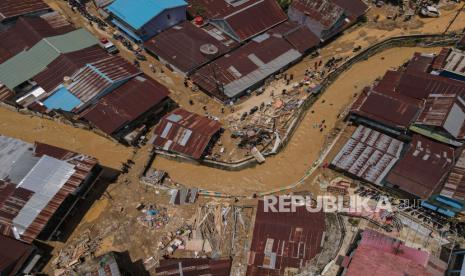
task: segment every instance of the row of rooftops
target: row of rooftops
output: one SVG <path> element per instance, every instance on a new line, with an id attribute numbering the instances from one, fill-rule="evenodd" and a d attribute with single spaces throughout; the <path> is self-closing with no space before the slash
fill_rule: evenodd
<path id="1" fill-rule="evenodd" d="M 189 13 L 193 16 L 201 16 L 200 21 L 194 20 L 195 24 L 191 22 L 183 22 L 170 28 L 151 38 L 144 43 L 145 49 L 157 57 L 171 69 L 191 77 L 194 83 L 198 85 L 204 92 L 223 101 L 240 97 L 249 89 L 254 89 L 266 78 L 298 60 L 310 50 L 318 46 L 322 39 L 318 31 L 298 18 L 288 18 L 275 0 L 251 0 L 233 1 L 221 0 L 217 1 L 203 0 L 190 0 L 188 8 Z M 368 6 L 361 1 L 355 1 L 354 5 L 347 5 L 344 1 L 328 0 L 312 1 L 298 0 L 292 2 L 290 10 L 299 10 L 312 19 L 330 26 L 337 25 L 337 20 L 327 19 L 335 13 L 340 17 L 351 17 L 334 31 L 334 35 L 354 22 L 367 11 Z"/>
<path id="2" fill-rule="evenodd" d="M 98 44 L 98 40 L 84 29 L 76 29 L 56 12 L 38 16 L 19 17 L 11 27 L 0 34 L 0 99 L 4 101 L 43 113 L 60 111 L 69 112 L 109 135 L 114 135 L 128 125 L 142 116 L 156 110 L 170 98 L 168 89 L 156 81 L 145 75 L 141 71 L 121 57 L 108 54 Z"/>
<path id="3" fill-rule="evenodd" d="M 30 243 L 38 237 L 65 200 L 70 196 L 76 194 L 90 177 L 98 162 L 95 158 L 37 142 L 33 144 L 5 136 L 0 136 L 0 233 L 26 242 Z"/>
<path id="4" fill-rule="evenodd" d="M 332 162 L 333 166 L 361 179 L 379 185 L 385 185 L 396 188 L 422 199 L 427 199 L 439 196 L 463 206 L 465 199 L 465 180 L 463 143 L 465 139 L 465 79 L 461 81 L 460 56 L 465 57 L 465 53 L 455 48 L 453 49 L 444 49 L 437 55 L 416 53 L 412 59 L 402 68 L 396 71 L 389 71 L 373 85 L 364 89 L 350 111 L 350 118 L 361 124 Z M 455 72 L 453 77 L 449 72 Z"/>

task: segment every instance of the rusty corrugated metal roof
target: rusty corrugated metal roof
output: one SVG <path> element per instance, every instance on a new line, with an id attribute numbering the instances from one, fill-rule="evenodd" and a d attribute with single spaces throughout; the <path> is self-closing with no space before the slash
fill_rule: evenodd
<path id="1" fill-rule="evenodd" d="M 224 34 L 214 33 L 215 37 L 187 20 L 157 35 L 146 42 L 144 46 L 148 51 L 158 56 L 179 70 L 185 73 L 189 73 L 208 62 L 238 46 L 239 44 Z M 215 50 L 212 54 L 201 53 L 201 46 L 209 46 L 210 49 Z M 217 37 L 223 37 L 225 40 L 218 40 Z"/>
<path id="2" fill-rule="evenodd" d="M 448 174 L 454 165 L 457 153 L 453 147 L 430 140 L 422 136 L 414 134 L 411 142 L 406 153 L 394 167 L 385 180 L 390 184 L 395 185 L 400 189 L 416 196 L 422 199 L 426 199 L 430 196 L 440 191 Z"/>
<path id="3" fill-rule="evenodd" d="M 9 88 L 4 85 L 0 83 L 0 101 L 4 101 L 9 99 L 15 95 Z"/>
<path id="4" fill-rule="evenodd" d="M 318 46 L 320 41 L 317 35 L 312 32 L 304 26 L 294 22 L 288 21 L 280 24 L 269 31 L 272 34 L 281 36 L 287 40 L 290 44 L 300 52 L 303 53 Z"/>
<path id="5" fill-rule="evenodd" d="M 34 251 L 34 247 L 11 238 L 0 234 L 0 243 L 1 247 L 0 254 L 0 272 L 3 275 L 18 275 L 21 273 L 20 269 L 25 266 L 28 259 Z"/>
<path id="6" fill-rule="evenodd" d="M 126 81 L 142 73 L 141 71 L 121 57 L 119 56 L 110 56 L 96 62 L 88 64 L 75 74 L 72 77 L 72 83 L 67 88 L 69 91 L 83 102 L 86 103 L 94 99 L 111 87 L 118 83 Z"/>
<path id="7" fill-rule="evenodd" d="M 368 11 L 369 7 L 364 1 L 358 0 L 331 0 L 333 3 L 343 8 L 348 16 L 353 20 L 354 20 L 365 14 Z"/>
<path id="8" fill-rule="evenodd" d="M 336 167 L 364 180 L 368 182 L 380 185 L 389 171 L 399 159 L 405 143 L 367 127 L 360 125 L 349 139 L 341 150 L 332 161 L 331 164 Z"/>
<path id="9" fill-rule="evenodd" d="M 66 182 L 42 210 L 37 210 L 39 213 L 20 236 L 20 239 L 25 242 L 30 243 L 38 236 L 58 209 L 64 200 L 81 185 L 83 181 L 87 178 L 91 171 L 97 164 L 97 160 L 91 157 L 79 154 L 49 145 L 40 143 L 36 143 L 34 147 L 33 156 L 40 158 L 46 155 L 66 162 L 73 165 L 75 172 L 68 178 Z M 7 183 L 2 181 L 0 184 L 0 232 L 9 236 L 14 237 L 13 230 L 13 221 L 28 201 L 34 194 L 34 192 L 17 186 L 18 183 Z M 21 164 L 17 164 L 19 167 Z"/>
<path id="10" fill-rule="evenodd" d="M 224 21 L 231 29 L 233 33 L 233 37 L 235 37 L 240 41 L 244 41 L 264 32 L 273 27 L 287 20 L 287 16 L 286 15 L 275 0 L 261 0 L 241 10 L 224 17 Z M 223 24 L 217 24 L 213 21 L 211 22 L 221 28 Z M 223 30 L 226 32 L 229 30 L 225 29 Z"/>
<path id="11" fill-rule="evenodd" d="M 447 78 L 426 73 L 416 72 L 418 73 L 404 73 L 402 77 L 396 90 L 399 93 L 416 99 L 423 100 L 427 98 L 431 94 L 458 94 L 465 93 L 465 83 L 455 80 Z"/>
<path id="12" fill-rule="evenodd" d="M 441 192 L 441 195 L 451 198 L 460 200 L 465 201 L 465 149 L 461 154 L 448 177 L 444 186 Z"/>
<path id="13" fill-rule="evenodd" d="M 65 54 L 61 54 L 58 58 L 48 65 L 46 69 L 34 77 L 32 79 L 47 92 L 51 92 L 61 84 L 62 84 L 65 76 L 71 77 L 71 76 L 88 63 L 92 63 L 110 57 L 100 46 L 96 45 L 74 52 Z"/>
<path id="14" fill-rule="evenodd" d="M 327 0 L 294 0 L 291 4 L 290 9 L 294 9 L 299 11 L 314 21 L 318 22 L 324 27 L 328 29 L 334 25 L 341 17 L 344 13 L 344 9 L 331 1 Z"/>
<path id="15" fill-rule="evenodd" d="M 221 259 L 215 260 L 203 258 L 196 258 L 198 259 L 190 258 L 175 258 L 171 259 L 161 259 L 159 265 L 156 269 L 156 274 L 162 276 L 175 276 L 179 275 L 200 276 L 204 275 L 221 276 L 229 276 L 231 268 L 232 262 L 230 259 Z"/>
<path id="16" fill-rule="evenodd" d="M 164 116 L 155 129 L 153 134 L 155 134 L 153 144 L 158 148 L 169 151 L 180 153 L 197 159 L 201 158 L 214 135 L 218 133 L 221 128 L 221 123 L 185 110 L 183 109 L 179 108 Z"/>
<path id="17" fill-rule="evenodd" d="M 83 112 L 80 116 L 82 117 L 109 135 L 113 134 L 126 125 L 160 104 L 168 97 L 169 93 L 167 88 L 161 84 L 147 76 L 139 76 L 132 79 L 109 94 L 103 97 L 97 104 Z"/>
<path id="18" fill-rule="evenodd" d="M 201 68 L 191 76 L 192 80 L 204 91 L 222 100 L 236 97 L 245 91 L 251 86 L 258 83 L 277 71 L 300 58 L 301 54 L 296 50 L 283 38 L 275 36 L 265 33 L 239 48 Z"/>
<path id="19" fill-rule="evenodd" d="M 321 251 L 322 240 L 325 229 L 325 215 L 321 212 L 311 212 L 307 211 L 305 206 L 296 207 L 296 212 L 275 212 L 271 211 L 265 212 L 263 199 L 258 204 L 253 234 L 248 263 L 247 275 L 283 275 L 285 268 L 301 268 L 306 265 L 317 254 Z"/>
<path id="20" fill-rule="evenodd" d="M 65 34 L 76 29 L 69 24 L 55 24 L 51 23 L 52 17 L 45 18 L 39 17 L 20 17 L 14 26 L 4 32 L 0 33 L 0 63 L 2 63 L 10 58 L 23 51 L 32 47 L 44 38 Z"/>
<path id="21" fill-rule="evenodd" d="M 49 10 L 51 9 L 44 1 L 40 0 L 2 0 L 0 3 L 0 21 L 11 19 L 23 15 L 30 14 Z"/>
<path id="22" fill-rule="evenodd" d="M 433 70 L 440 70 L 444 68 L 447 58 L 449 55 L 451 51 L 451 49 L 449 48 L 442 48 L 440 52 L 435 58 L 431 67 L 432 67 Z"/>

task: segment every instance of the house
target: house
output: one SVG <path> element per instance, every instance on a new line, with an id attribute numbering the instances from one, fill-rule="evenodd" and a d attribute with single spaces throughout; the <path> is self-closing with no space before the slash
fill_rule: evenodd
<path id="1" fill-rule="evenodd" d="M 228 36 L 213 26 L 201 28 L 188 21 L 183 22 L 170 28 L 148 40 L 144 44 L 145 49 L 163 63 L 170 69 L 174 71 L 185 75 L 189 75 L 202 66 L 237 47 L 239 44 Z"/>
<path id="2" fill-rule="evenodd" d="M 50 11 L 52 9 L 42 0 L 2 0 L 0 3 L 0 23 L 3 23 L 14 20 L 21 16 L 26 15 L 39 15 Z"/>
<path id="3" fill-rule="evenodd" d="M 0 234 L 6 235 L 30 244 L 34 239 L 47 240 L 52 238 L 68 215 L 70 210 L 84 193 L 85 194 L 97 179 L 102 170 L 95 158 L 41 143 L 30 144 L 10 137 L 0 136 Z"/>
<path id="4" fill-rule="evenodd" d="M 1 248 L 0 253 L 0 275 L 10 276 L 21 275 L 26 275 L 33 271 L 33 269 L 37 262 L 40 258 L 40 255 L 38 254 L 35 246 L 22 242 L 10 237 L 0 234 L 0 244 Z"/>
<path id="5" fill-rule="evenodd" d="M 187 4 L 184 0 L 116 0 L 106 7 L 106 11 L 112 16 L 111 22 L 123 33 L 130 39 L 136 42 L 140 43 L 145 41 L 157 34 L 185 20 L 186 20 Z"/>
<path id="6" fill-rule="evenodd" d="M 401 153 L 405 145 L 400 141 L 370 128 L 360 125 L 355 131 L 338 154 L 335 157 L 331 163 L 331 166 L 348 173 L 355 177 L 377 185 L 383 185 L 383 181 L 389 172 L 400 158 Z"/>
<path id="7" fill-rule="evenodd" d="M 304 54 L 308 53 L 313 50 L 319 45 L 320 41 L 318 37 L 307 28 L 303 25 L 298 24 L 290 21 L 286 21 L 269 30 L 268 33 L 272 34 L 272 35 L 284 38 L 288 42 L 297 50 L 301 53 Z"/>
<path id="8" fill-rule="evenodd" d="M 353 276 L 384 275 L 420 275 L 429 276 L 444 275 L 447 266 L 444 262 L 424 251 L 406 246 L 402 241 L 396 239 L 367 228 L 361 234 L 355 245 L 356 247 L 343 258 L 341 275 Z"/>
<path id="9" fill-rule="evenodd" d="M 442 69 L 439 76 L 442 76 L 461 81 L 465 81 L 465 51 L 455 48 L 451 48 L 448 52 L 448 54 L 443 64 Z"/>
<path id="10" fill-rule="evenodd" d="M 224 56 L 217 59 L 196 71 L 191 77 L 194 83 L 200 87 L 204 92 L 223 101 L 233 101 L 250 91 L 261 86 L 265 79 L 292 64 L 298 61 L 302 57 L 302 53 L 297 50 L 287 41 L 282 37 L 270 34 L 268 32 L 255 37 L 248 43 Z"/>
<path id="11" fill-rule="evenodd" d="M 244 42 L 258 35 L 287 20 L 287 17 L 275 0 L 248 0 L 242 1 L 220 0 L 215 1 L 207 0 L 189 0 L 189 13 L 193 16 L 199 16 L 206 17 L 209 23 L 220 29 L 239 42 Z"/>
<path id="12" fill-rule="evenodd" d="M 325 233 L 325 215 L 321 212 L 308 212 L 305 206 L 297 206 L 295 212 L 275 212 L 264 209 L 264 201 L 260 200 L 258 203 L 253 233 L 252 242 L 251 242 L 246 275 L 250 276 L 259 275 L 285 275 L 286 269 L 300 269 L 308 264 L 321 250 Z"/>
<path id="13" fill-rule="evenodd" d="M 439 143 L 419 135 L 415 134 L 405 153 L 389 173 L 386 178 L 386 186 L 393 187 L 399 189 L 421 199 L 426 199 L 435 194 L 440 192 L 448 175 L 452 169 L 458 156 L 458 150 L 448 145 Z"/>
<path id="14" fill-rule="evenodd" d="M 323 41 L 327 40 L 343 30 L 344 25 L 348 24 L 348 21 L 343 8 L 339 6 L 332 1 L 328 0 L 296 0 L 291 3 L 288 11 L 288 15 L 290 20 L 306 26 L 311 31 Z"/>
<path id="15" fill-rule="evenodd" d="M 115 136 L 121 138 L 143 122 L 159 117 L 164 110 L 166 105 L 169 100 L 169 92 L 166 87 L 151 78 L 144 75 L 140 75 L 130 80 L 99 100 L 96 104 L 83 111 L 79 116 L 108 135 Z"/>
<path id="16" fill-rule="evenodd" d="M 465 140 L 465 101 L 464 94 L 460 93 L 461 94 L 430 94 L 426 100 L 424 106 L 424 108 L 415 122 L 415 126 L 426 129 L 430 131 L 452 140 L 458 140 L 462 141 Z"/>
<path id="17" fill-rule="evenodd" d="M 178 108 L 164 116 L 154 130 L 154 136 L 152 139 L 152 143 L 157 149 L 173 153 L 180 154 L 187 157 L 195 159 L 200 159 L 207 154 L 209 149 L 219 137 L 221 129 L 221 124 L 214 120 L 190 112 L 180 108 Z"/>

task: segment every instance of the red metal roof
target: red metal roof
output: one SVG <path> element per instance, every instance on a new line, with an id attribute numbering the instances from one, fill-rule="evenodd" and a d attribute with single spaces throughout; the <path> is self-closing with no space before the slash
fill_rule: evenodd
<path id="1" fill-rule="evenodd" d="M 421 112 L 421 106 L 420 102 L 416 100 L 393 91 L 400 76 L 397 72 L 388 71 L 382 80 L 371 89 L 365 89 L 359 97 L 352 107 L 351 113 L 379 122 L 391 127 L 404 129 L 410 126 Z"/>
<path id="2" fill-rule="evenodd" d="M 452 50 L 449 48 L 442 48 L 441 52 L 436 56 L 433 62 L 432 67 L 433 70 L 439 70 L 443 69 L 446 63 L 448 57 Z"/>
<path id="3" fill-rule="evenodd" d="M 2 84 L 0 84 L 0 101 L 4 101 L 7 100 L 15 95 L 9 88 Z"/>
<path id="4" fill-rule="evenodd" d="M 0 33 L 0 64 L 17 54 L 33 46 L 43 38 L 65 34 L 75 29 L 69 24 L 62 25 L 64 24 L 57 25 L 52 23 L 53 18 L 31 17 L 20 17 L 13 27 L 4 32 Z"/>
<path id="5" fill-rule="evenodd" d="M 403 244 L 399 241 L 372 230 L 366 229 L 362 234 L 362 240 L 356 249 L 352 257 L 345 275 L 352 276 L 388 275 L 428 275 L 432 275 L 426 267 L 429 256 L 427 252 L 408 247 Z"/>
<path id="6" fill-rule="evenodd" d="M 269 33 L 282 36 L 295 48 L 300 52 L 303 53 L 318 46 L 320 41 L 317 35 L 316 35 L 304 26 L 291 21 L 287 21 L 280 24 L 269 31 Z"/>
<path id="7" fill-rule="evenodd" d="M 189 12 L 194 15 L 198 15 L 198 10 L 203 11 L 200 15 L 205 16 L 211 20 L 211 22 L 221 28 L 227 23 L 228 28 L 222 29 L 226 32 L 231 31 L 231 35 L 240 41 L 244 41 L 273 27 L 282 22 L 286 21 L 287 17 L 281 8 L 275 0 L 259 0 L 237 1 L 237 3 L 230 4 L 226 1 L 210 0 L 189 0 Z M 219 21 L 222 21 L 218 24 L 215 24 Z"/>
<path id="8" fill-rule="evenodd" d="M 232 261 L 229 259 L 223 259 L 215 260 L 203 258 L 196 258 L 198 259 L 190 258 L 181 258 L 177 259 L 165 259 L 161 260 L 159 265 L 156 269 L 156 274 L 162 276 L 168 276 L 170 275 L 175 276 L 179 275 L 198 276 L 206 275 L 219 276 L 229 276 L 231 268 Z"/>
<path id="9" fill-rule="evenodd" d="M 430 71 L 430 68 L 436 56 L 432 55 L 425 54 L 419 53 L 415 53 L 413 57 L 408 63 L 405 69 L 405 72 L 410 73 L 426 73 Z"/>
<path id="10" fill-rule="evenodd" d="M 292 50 L 297 51 L 285 39 L 271 35 L 262 41 L 255 41 L 253 40 L 239 48 L 201 68 L 195 73 L 191 77 L 194 82 L 205 91 L 211 95 L 223 100 L 228 98 L 223 92 L 219 90 L 219 84 L 225 86 L 239 80 L 247 78 L 250 73 L 261 69 L 269 70 L 266 64 L 278 58 Z M 250 58 L 255 55 L 265 65 L 260 66 Z M 256 76 L 249 76 L 259 82 Z M 292 58 L 289 62 L 295 61 Z M 276 68 L 277 72 L 280 68 Z M 247 86 L 244 90 L 248 88 Z"/>
<path id="11" fill-rule="evenodd" d="M 65 76 L 71 77 L 71 76 L 88 63 L 92 63 L 110 57 L 99 45 L 95 45 L 72 53 L 62 54 L 50 64 L 39 74 L 32 78 L 35 82 L 47 92 L 52 92 L 58 85 L 62 84 Z"/>
<path id="12" fill-rule="evenodd" d="M 240 41 L 244 41 L 266 31 L 267 30 L 287 20 L 287 16 L 275 0 L 261 0 L 255 4 L 229 15 L 224 18 L 225 21 L 234 33 L 235 37 L 239 38 Z"/>
<path id="13" fill-rule="evenodd" d="M 2 0 L 0 3 L 0 22 L 4 20 L 9 19 L 23 15 L 49 10 L 50 8 L 44 1 L 40 0 Z"/>
<path id="14" fill-rule="evenodd" d="M 446 181 L 446 182 L 441 192 L 441 195 L 460 200 L 465 200 L 465 151 L 462 152 Z"/>
<path id="15" fill-rule="evenodd" d="M 369 7 L 363 1 L 359 0 L 331 0 L 333 3 L 341 7 L 345 10 L 346 14 L 354 20 L 365 14 L 368 11 Z"/>
<path id="16" fill-rule="evenodd" d="M 75 172 L 49 202 L 45 208 L 41 210 L 37 217 L 33 221 L 21 236 L 21 240 L 25 242 L 30 243 L 39 235 L 50 219 L 55 213 L 65 199 L 81 185 L 83 181 L 87 178 L 91 171 L 98 163 L 96 159 L 56 147 L 36 142 L 33 155 L 37 157 L 41 157 L 45 155 L 67 162 L 74 165 Z M 0 231 L 5 235 L 13 237 L 12 228 L 12 221 L 33 194 L 33 192 L 22 188 L 10 183 L 0 182 Z"/>
<path id="17" fill-rule="evenodd" d="M 16 275 L 20 274 L 20 270 L 25 264 L 27 260 L 31 255 L 34 249 L 32 246 L 6 236 L 0 234 L 0 242 L 1 246 L 0 255 L 0 274 L 5 275 Z"/>
<path id="18" fill-rule="evenodd" d="M 331 163 L 334 166 L 368 182 L 381 185 L 384 178 L 389 171 L 399 159 L 404 143 L 398 140 L 367 127 L 360 125 Z"/>
<path id="19" fill-rule="evenodd" d="M 215 33 L 215 37 L 207 32 L 203 29 L 196 26 L 188 21 L 186 21 L 159 34 L 144 43 L 144 47 L 150 52 L 161 58 L 184 73 L 189 73 L 208 62 L 238 46 L 238 43 L 222 33 L 221 35 Z M 209 55 L 201 52 L 201 47 L 205 45 L 212 45 L 218 49 L 216 53 Z M 220 41 L 216 37 L 223 37 L 224 39 Z"/>
<path id="20" fill-rule="evenodd" d="M 264 203 L 261 199 L 258 204 L 248 265 L 247 275 L 282 275 L 286 267 L 295 268 L 301 268 L 317 254 L 321 249 L 321 244 L 325 227 L 325 215 L 321 212 L 308 212 L 305 206 L 296 207 L 296 212 L 265 212 Z"/>
<path id="21" fill-rule="evenodd" d="M 397 92 L 415 99 L 423 100 L 427 98 L 430 94 L 458 94 L 465 93 L 465 83 L 463 82 L 447 78 L 426 73 L 416 72 L 418 73 L 404 73 L 402 77 L 396 90 Z"/>
<path id="22" fill-rule="evenodd" d="M 344 13 L 344 9 L 331 1 L 327 0 L 294 0 L 291 4 L 290 9 L 295 9 L 306 15 L 306 16 L 319 23 L 326 28 L 332 27 L 339 19 Z"/>
<path id="23" fill-rule="evenodd" d="M 417 124 L 435 127 L 439 127 L 450 134 L 453 137 L 457 139 L 465 139 L 465 102 L 462 95 L 448 94 L 431 94 L 426 100 L 423 111 L 415 123 Z"/>
<path id="24" fill-rule="evenodd" d="M 409 144 L 408 149 L 404 156 L 397 163 L 393 169 L 388 175 L 386 179 L 387 182 L 398 187 L 402 190 L 419 197 L 425 199 L 441 190 L 448 174 L 451 170 L 455 161 L 457 153 L 453 147 L 430 140 L 422 136 L 414 134 L 412 142 Z"/>
<path id="25" fill-rule="evenodd" d="M 69 91 L 83 102 L 86 103 L 94 99 L 111 87 L 118 83 L 128 80 L 133 77 L 142 73 L 141 71 L 120 56 L 110 56 L 101 60 L 88 64 L 78 72 L 72 76 L 72 83 L 67 88 Z"/>
<path id="26" fill-rule="evenodd" d="M 156 127 L 154 131 L 155 135 L 153 143 L 158 148 L 183 154 L 197 159 L 201 158 L 205 151 L 213 136 L 220 131 L 221 127 L 220 123 L 205 117 L 192 113 L 180 108 L 178 108 L 165 116 Z"/>
<path id="27" fill-rule="evenodd" d="M 97 104 L 83 112 L 80 116 L 82 117 L 106 133 L 110 135 L 114 133 L 129 123 L 135 120 L 150 110 L 157 106 L 167 98 L 169 94 L 168 89 L 156 81 L 146 76 L 139 76 L 132 79 L 109 94 L 103 97 Z"/>

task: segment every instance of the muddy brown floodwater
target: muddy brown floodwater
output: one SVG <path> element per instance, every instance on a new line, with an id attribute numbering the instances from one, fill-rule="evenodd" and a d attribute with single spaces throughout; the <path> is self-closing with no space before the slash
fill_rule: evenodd
<path id="1" fill-rule="evenodd" d="M 126 161 L 132 154 L 132 149 L 128 148 L 96 134 L 92 132 L 77 128 L 61 123 L 42 118 L 24 115 L 8 110 L 4 108 L 0 108 L 0 134 L 13 137 L 18 138 L 31 143 L 36 141 L 64 148 L 73 151 L 96 157 L 102 165 L 116 169 L 120 169 L 122 163 Z"/>
<path id="2" fill-rule="evenodd" d="M 191 186 L 236 195 L 250 195 L 251 193 L 267 191 L 286 186 L 299 180 L 309 168 L 317 158 L 324 144 L 325 136 L 335 127 L 337 120 L 337 114 L 353 101 L 355 93 L 360 93 L 362 88 L 369 85 L 388 70 L 400 66 L 410 58 L 416 52 L 438 52 L 441 48 L 395 48 L 387 50 L 355 65 L 349 70 L 340 76 L 326 91 L 310 110 L 314 110 L 314 113 L 308 112 L 301 122 L 286 148 L 276 156 L 268 158 L 264 164 L 237 172 L 230 172 L 192 164 L 178 162 L 159 157 L 155 160 L 154 165 L 157 169 L 166 170 L 175 181 Z M 326 121 L 327 128 L 322 134 L 318 128 L 313 128 L 313 124 L 321 123 L 322 119 Z M 295 66 L 292 70 L 306 69 Z"/>

